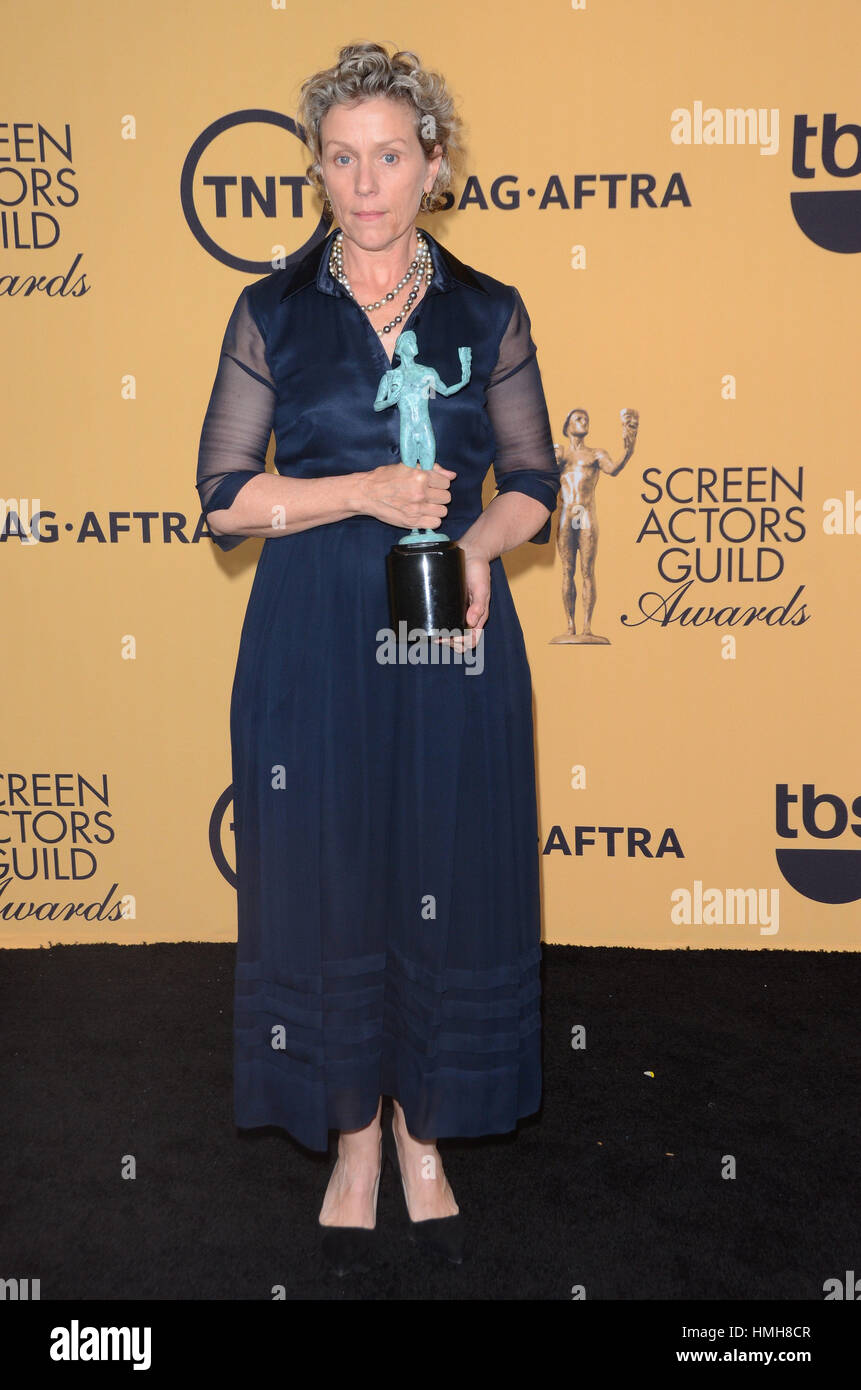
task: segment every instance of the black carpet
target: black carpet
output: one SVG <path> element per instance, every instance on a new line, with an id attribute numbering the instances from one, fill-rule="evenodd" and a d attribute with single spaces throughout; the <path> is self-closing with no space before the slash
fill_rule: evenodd
<path id="1" fill-rule="evenodd" d="M 277 1129 L 237 1133 L 231 1114 L 232 945 L 185 943 L 128 947 L 104 945 L 0 951 L 3 1161 L 0 1173 L 0 1278 L 40 1279 L 41 1300 L 271 1300 L 279 1286 L 288 1300 L 568 1300 L 580 1285 L 587 1300 L 824 1300 L 823 1283 L 861 1266 L 857 1221 L 860 954 L 711 951 L 670 952 L 550 946 L 544 948 L 544 1093 L 542 1109 L 513 1135 L 439 1144 L 467 1226 L 471 1255 L 459 1269 L 425 1263 L 409 1242 L 401 1186 L 390 1169 L 383 1176 L 378 1207 L 379 1257 L 372 1273 L 342 1281 L 325 1271 L 319 1255 L 317 1216 L 334 1158 L 310 1153 Z M 571 1048 L 572 1028 L 584 1027 L 586 1048 Z M 133 1181 L 121 1176 L 126 1155 L 137 1165 Z"/>

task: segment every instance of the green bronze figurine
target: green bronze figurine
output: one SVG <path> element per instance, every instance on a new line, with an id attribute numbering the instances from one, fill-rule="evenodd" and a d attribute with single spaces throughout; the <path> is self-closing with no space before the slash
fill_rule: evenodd
<path id="1" fill-rule="evenodd" d="M 400 442 L 401 460 L 405 465 L 430 470 L 434 465 L 436 448 L 434 435 L 429 416 L 428 400 L 431 393 L 450 397 L 469 383 L 471 367 L 471 348 L 462 346 L 457 350 L 462 369 L 461 381 L 448 387 L 442 382 L 435 369 L 417 362 L 417 339 L 412 329 L 399 334 L 394 351 L 401 361 L 399 366 L 386 371 L 380 383 L 374 407 L 377 412 L 397 403 L 400 415 Z M 424 528 L 415 529 L 401 537 L 398 544 L 418 544 L 449 539 L 445 534 Z"/>

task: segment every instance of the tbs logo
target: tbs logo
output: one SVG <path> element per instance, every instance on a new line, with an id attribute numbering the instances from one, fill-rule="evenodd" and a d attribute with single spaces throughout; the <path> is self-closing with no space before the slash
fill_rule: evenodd
<path id="1" fill-rule="evenodd" d="M 832 179 L 849 179 L 861 174 L 861 126 L 848 122 L 838 126 L 836 113 L 823 114 L 820 127 L 810 122 L 806 114 L 795 115 L 792 154 L 792 173 L 796 179 L 811 180 L 824 171 Z M 791 208 L 798 226 L 808 238 L 823 249 L 840 253 L 856 253 L 861 251 L 861 190 L 829 187 L 819 190 L 791 192 Z"/>
<path id="2" fill-rule="evenodd" d="M 777 863 L 784 878 L 795 890 L 813 901 L 832 904 L 851 903 L 861 898 L 861 848 L 781 848 L 776 849 Z M 855 798 L 849 809 L 841 797 L 825 792 L 817 794 L 815 784 L 802 784 L 800 801 L 800 821 L 806 835 L 815 840 L 834 840 L 844 835 L 848 828 L 854 836 L 861 838 L 861 823 L 849 823 L 849 814 L 861 817 L 861 795 Z M 776 789 L 776 832 L 784 841 L 798 838 L 799 794 L 790 792 L 788 784 L 777 784 Z"/>

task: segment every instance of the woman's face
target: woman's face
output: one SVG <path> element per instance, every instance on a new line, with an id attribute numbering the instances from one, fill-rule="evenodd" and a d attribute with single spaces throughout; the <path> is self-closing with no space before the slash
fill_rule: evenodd
<path id="1" fill-rule="evenodd" d="M 334 219 L 348 237 L 365 249 L 382 249 L 413 227 L 423 191 L 431 192 L 442 156 L 441 148 L 428 160 L 416 135 L 413 110 L 407 102 L 378 96 L 352 105 L 339 104 L 330 108 L 321 122 L 321 169 L 332 206 Z"/>

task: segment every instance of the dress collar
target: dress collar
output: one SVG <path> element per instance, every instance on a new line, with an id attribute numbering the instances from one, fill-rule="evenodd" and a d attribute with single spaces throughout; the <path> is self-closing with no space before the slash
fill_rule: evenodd
<path id="1" fill-rule="evenodd" d="M 286 272 L 290 276 L 280 297 L 281 301 L 314 282 L 320 291 L 330 294 L 347 293 L 329 270 L 329 251 L 338 229 L 334 226 L 321 243 L 317 243 L 305 256 Z M 461 284 L 485 294 L 489 293 L 469 268 L 438 242 L 425 228 L 421 229 L 429 245 L 434 274 L 428 292 L 446 292 Z"/>

